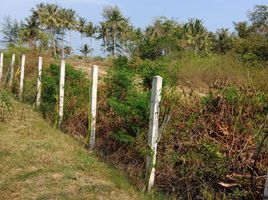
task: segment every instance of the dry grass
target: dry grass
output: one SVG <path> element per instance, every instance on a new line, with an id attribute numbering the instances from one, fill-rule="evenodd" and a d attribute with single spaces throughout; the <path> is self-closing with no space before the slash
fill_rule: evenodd
<path id="1" fill-rule="evenodd" d="M 107 73 L 107 69 L 110 65 L 109 62 L 103 61 L 91 61 L 87 60 L 71 59 L 67 59 L 66 62 L 70 64 L 75 68 L 81 70 L 86 73 L 90 76 L 91 74 L 91 68 L 93 65 L 97 65 L 99 68 L 99 73 L 101 77 L 105 76 Z"/>
<path id="2" fill-rule="evenodd" d="M 91 153 L 81 148 L 81 145 L 74 139 L 50 127 L 49 124 L 42 120 L 38 114 L 34 112 L 27 106 L 14 102 L 15 108 L 12 118 L 9 122 L 0 124 L 0 172 L 0 199 L 139 199 L 143 198 L 128 182 L 127 180 L 114 169 L 102 163 Z"/>

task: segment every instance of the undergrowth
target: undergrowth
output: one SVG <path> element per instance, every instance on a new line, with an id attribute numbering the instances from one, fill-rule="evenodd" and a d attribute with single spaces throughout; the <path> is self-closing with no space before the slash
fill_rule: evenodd
<path id="1" fill-rule="evenodd" d="M 156 173 L 156 185 L 157 189 L 183 199 L 260 199 L 262 195 L 268 159 L 268 145 L 266 140 L 262 143 L 267 125 L 268 102 L 267 83 L 263 77 L 268 73 L 267 69 L 258 67 L 254 68 L 246 67 L 237 59 L 229 55 L 225 55 L 205 57 L 194 57 L 188 54 L 180 54 L 162 58 L 154 61 L 144 60 L 137 58 L 129 60 L 123 57 L 114 60 L 113 64 L 107 71 L 107 76 L 101 80 L 98 89 L 98 103 L 96 149 L 101 156 L 125 171 L 136 185 L 140 188 L 144 188 L 145 166 L 145 157 L 148 150 L 147 143 L 151 82 L 154 75 L 161 75 L 164 80 L 160 112 L 160 125 L 167 115 L 172 117 L 164 132 L 158 145 Z M 88 130 L 88 119 L 89 81 L 81 71 L 76 70 L 70 66 L 66 66 L 66 79 L 63 129 L 70 134 L 81 137 L 85 136 Z M 41 113 L 54 124 L 57 119 L 57 103 L 59 72 L 59 65 L 53 64 L 44 68 L 43 77 Z M 29 102 L 34 102 L 35 96 L 36 73 L 34 69 L 30 76 L 26 77 L 24 101 Z"/>

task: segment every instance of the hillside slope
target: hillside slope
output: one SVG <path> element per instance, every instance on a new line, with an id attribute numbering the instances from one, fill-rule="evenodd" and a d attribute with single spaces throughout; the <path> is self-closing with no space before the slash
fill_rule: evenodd
<path id="1" fill-rule="evenodd" d="M 117 171 L 102 163 L 91 153 L 81 148 L 81 145 L 74 139 L 54 129 L 40 117 L 38 113 L 32 111 L 30 107 L 13 101 L 14 109 L 11 116 L 9 116 L 6 123 L 0 122 L 0 172 L 0 199 L 142 199 L 141 195 L 132 188 L 126 179 L 120 175 Z"/>

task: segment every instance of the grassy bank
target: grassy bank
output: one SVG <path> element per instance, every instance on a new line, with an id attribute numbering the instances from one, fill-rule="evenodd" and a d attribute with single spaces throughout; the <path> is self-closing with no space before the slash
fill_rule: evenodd
<path id="1" fill-rule="evenodd" d="M 39 114 L 35 112 L 28 106 L 16 102 L 12 100 L 12 114 L 5 117 L 6 123 L 0 122 L 0 172 L 0 199 L 144 199 L 128 182 L 119 172 L 97 160 L 94 154 L 82 149 L 81 145 L 73 138 L 53 129 L 50 125 L 40 118 Z"/>

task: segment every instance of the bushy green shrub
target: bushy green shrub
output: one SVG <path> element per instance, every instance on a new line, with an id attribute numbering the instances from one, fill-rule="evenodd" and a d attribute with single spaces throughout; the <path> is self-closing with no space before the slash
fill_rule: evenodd
<path id="1" fill-rule="evenodd" d="M 68 119 L 71 116 L 78 110 L 81 108 L 87 108 L 89 100 L 89 81 L 83 72 L 75 69 L 67 64 L 65 72 L 64 105 L 64 119 Z M 58 101 L 59 86 L 60 66 L 53 64 L 49 66 L 51 67 L 45 69 L 42 76 L 42 103 L 40 108 L 43 115 L 55 121 L 55 113 L 57 113 Z"/>
<path id="2" fill-rule="evenodd" d="M 111 108 L 115 114 L 116 119 L 119 121 L 120 125 L 117 124 L 114 130 L 115 135 L 114 137 L 117 141 L 127 143 L 133 143 L 133 138 L 131 137 L 136 137 L 140 132 L 144 131 L 147 126 L 149 114 L 149 101 L 150 99 L 148 91 L 144 91 L 142 85 L 138 84 L 137 77 L 137 73 L 129 66 L 127 58 L 121 57 L 115 60 L 112 68 L 109 72 L 109 75 L 105 81 L 108 87 L 107 92 L 108 103 Z"/>

